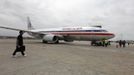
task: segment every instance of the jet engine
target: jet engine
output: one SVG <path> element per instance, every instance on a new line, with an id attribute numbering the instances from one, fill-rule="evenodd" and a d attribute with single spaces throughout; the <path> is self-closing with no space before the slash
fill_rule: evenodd
<path id="1" fill-rule="evenodd" d="M 58 43 L 59 41 L 59 40 L 58 36 L 56 36 L 52 34 L 47 34 L 49 35 L 44 35 L 43 39 L 43 43 L 49 43 L 47 42 L 54 43 Z"/>

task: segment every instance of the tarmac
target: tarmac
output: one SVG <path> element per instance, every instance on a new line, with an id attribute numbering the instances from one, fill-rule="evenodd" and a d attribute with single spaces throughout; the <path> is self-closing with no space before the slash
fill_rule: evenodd
<path id="1" fill-rule="evenodd" d="M 41 43 L 41 40 L 25 39 L 24 38 L 24 43 L 26 47 L 26 52 L 27 56 L 25 57 L 23 56 L 19 53 L 16 54 L 18 55 L 14 58 L 13 59 L 12 54 L 15 48 L 16 43 L 16 39 L 0 39 L 0 75 L 134 75 L 134 45 L 130 45 L 125 47 L 126 48 L 116 48 L 116 46 L 117 45 L 113 44 L 110 46 L 106 47 L 102 47 L 90 46 L 90 42 L 78 41 L 68 43 L 64 42 L 62 42 L 59 44 L 45 44 Z"/>

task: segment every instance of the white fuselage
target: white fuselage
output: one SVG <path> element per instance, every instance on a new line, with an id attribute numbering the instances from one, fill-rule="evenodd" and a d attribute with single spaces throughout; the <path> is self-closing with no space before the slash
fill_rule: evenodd
<path id="1" fill-rule="evenodd" d="M 78 40 L 89 41 L 98 40 L 107 39 L 105 40 L 113 38 L 115 35 L 114 34 L 109 32 L 104 29 L 96 27 L 66 27 L 62 28 L 54 28 L 46 29 L 42 29 L 30 30 L 33 32 L 38 32 L 47 34 L 43 36 L 50 35 L 51 35 L 59 37 L 59 40 L 69 40 L 67 39 L 71 40 L 69 39 L 74 40 Z M 34 36 L 33 34 L 32 36 Z"/>

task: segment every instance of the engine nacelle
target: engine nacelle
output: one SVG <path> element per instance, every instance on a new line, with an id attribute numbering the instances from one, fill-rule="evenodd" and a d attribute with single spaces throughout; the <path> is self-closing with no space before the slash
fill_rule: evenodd
<path id="1" fill-rule="evenodd" d="M 48 34 L 50 35 L 46 35 L 43 37 L 43 41 L 44 43 L 48 42 L 57 43 L 59 41 L 58 36 L 52 35 L 54 34 Z"/>

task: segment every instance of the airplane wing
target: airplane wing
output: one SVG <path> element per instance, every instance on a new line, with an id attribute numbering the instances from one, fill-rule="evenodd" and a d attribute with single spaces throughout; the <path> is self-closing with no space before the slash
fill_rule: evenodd
<path id="1" fill-rule="evenodd" d="M 4 26 L 0 26 L 0 28 L 7 29 L 11 30 L 20 31 L 28 32 L 37 34 L 46 35 L 40 32 L 35 32 L 30 30 L 20 29 L 9 27 Z"/>

